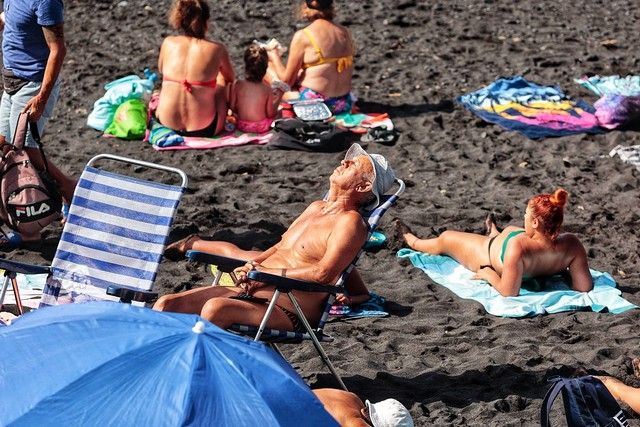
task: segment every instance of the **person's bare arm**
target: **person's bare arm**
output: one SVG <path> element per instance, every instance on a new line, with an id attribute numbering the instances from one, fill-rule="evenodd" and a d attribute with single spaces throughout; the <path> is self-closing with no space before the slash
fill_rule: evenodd
<path id="1" fill-rule="evenodd" d="M 517 296 L 520 290 L 523 272 L 522 249 L 519 244 L 512 244 L 508 252 L 505 257 L 502 276 L 498 275 L 493 269 L 486 267 L 476 272 L 474 278 L 486 280 L 503 296 Z"/>
<path id="2" fill-rule="evenodd" d="M 66 52 L 63 23 L 57 25 L 42 27 L 45 40 L 50 50 L 45 69 L 43 79 L 39 93 L 27 102 L 22 112 L 29 112 L 30 116 L 30 120 L 35 121 L 39 120 L 59 75 Z"/>
<path id="3" fill-rule="evenodd" d="M 229 83 L 235 81 L 235 75 L 230 59 L 227 49 L 223 46 L 220 46 L 221 50 L 220 72 L 225 81 L 225 83 Z"/>
<path id="4" fill-rule="evenodd" d="M 0 31 L 2 31 L 4 30 L 5 22 L 5 14 L 4 12 L 0 12 Z"/>
<path id="5" fill-rule="evenodd" d="M 294 86 L 298 78 L 299 71 L 301 70 L 303 63 L 305 46 L 301 30 L 295 33 L 290 46 L 286 67 L 283 63 L 277 49 L 268 50 L 269 60 L 279 79 L 285 82 L 290 86 Z"/>
<path id="6" fill-rule="evenodd" d="M 629 406 L 634 411 L 640 415 L 640 389 L 629 386 L 626 385 L 619 380 L 615 378 L 607 376 L 596 376 L 596 378 L 600 379 L 607 388 L 614 398 L 623 402 Z"/>
<path id="7" fill-rule="evenodd" d="M 163 74 L 163 70 L 164 52 L 164 48 L 166 41 L 165 39 L 161 45 L 158 60 L 158 69 L 160 74 Z"/>
<path id="8" fill-rule="evenodd" d="M 278 106 L 282 97 L 284 93 L 278 89 L 271 89 L 270 95 L 267 99 L 266 110 L 266 117 L 271 118 L 275 117 L 277 113 Z"/>
<path id="9" fill-rule="evenodd" d="M 584 247 L 577 237 L 571 236 L 570 242 L 572 251 L 575 255 L 569 266 L 569 271 L 571 278 L 571 288 L 581 292 L 587 292 L 593 289 L 592 277 L 589 271 L 586 251 Z"/>

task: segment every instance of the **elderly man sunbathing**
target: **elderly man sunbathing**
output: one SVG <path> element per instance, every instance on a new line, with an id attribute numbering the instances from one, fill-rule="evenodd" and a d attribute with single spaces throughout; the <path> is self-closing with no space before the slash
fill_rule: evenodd
<path id="1" fill-rule="evenodd" d="M 230 243 L 206 241 L 194 236 L 171 247 L 180 251 L 193 249 L 214 254 L 250 260 L 243 266 L 234 271 L 240 279 L 236 287 L 204 287 L 161 297 L 154 306 L 156 310 L 190 313 L 196 313 L 223 328 L 229 328 L 234 322 L 258 326 L 267 309 L 267 302 L 274 293 L 274 287 L 249 280 L 246 275 L 252 269 L 281 276 L 324 284 L 334 284 L 344 269 L 349 265 L 365 242 L 368 227 L 359 212 L 360 208 L 374 208 L 378 203 L 380 198 L 392 185 L 395 179 L 394 172 L 383 156 L 375 154 L 369 155 L 357 144 L 353 144 L 346 154 L 344 159 L 331 175 L 329 193 L 326 200 L 313 202 L 290 226 L 277 244 L 263 252 L 244 251 Z M 289 298 L 280 298 L 267 324 L 269 328 L 292 330 L 299 330 L 301 325 Z M 295 291 L 295 296 L 310 323 L 316 324 L 321 316 L 326 294 Z M 353 288 L 354 281 L 364 287 L 356 272 L 348 280 L 347 289 Z"/>

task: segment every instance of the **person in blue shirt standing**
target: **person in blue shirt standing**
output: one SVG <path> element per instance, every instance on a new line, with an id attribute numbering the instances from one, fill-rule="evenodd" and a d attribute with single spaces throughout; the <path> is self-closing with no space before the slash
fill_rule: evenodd
<path id="1" fill-rule="evenodd" d="M 11 142 L 20 113 L 28 112 L 30 121 L 37 123 L 38 129 L 42 134 L 45 123 L 52 113 L 59 94 L 59 76 L 66 53 L 63 26 L 63 0 L 4 0 L 4 9 L 0 16 L 0 27 L 3 33 L 2 47 L 3 61 L 2 71 L 3 91 L 0 106 L 0 142 Z M 49 160 L 48 169 L 51 176 L 58 184 L 65 203 L 70 203 L 77 182 L 63 173 Z M 45 168 L 42 156 L 32 136 L 29 131 L 24 145 L 32 162 L 40 169 Z M 38 240 L 40 236 L 23 236 L 23 240 Z"/>

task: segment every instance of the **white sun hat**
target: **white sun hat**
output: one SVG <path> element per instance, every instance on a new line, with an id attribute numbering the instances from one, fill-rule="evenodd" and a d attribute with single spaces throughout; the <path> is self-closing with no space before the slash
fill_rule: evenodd
<path id="1" fill-rule="evenodd" d="M 414 425 L 412 418 L 407 408 L 397 400 L 390 398 L 377 403 L 372 403 L 368 400 L 366 400 L 366 405 L 368 409 L 370 419 L 374 427 L 413 427 Z"/>
<path id="2" fill-rule="evenodd" d="M 344 159 L 347 160 L 352 160 L 357 157 L 362 156 L 367 156 L 373 165 L 373 173 L 372 192 L 377 200 L 366 207 L 367 211 L 376 207 L 380 202 L 380 196 L 384 195 L 391 187 L 395 181 L 395 174 L 385 157 L 379 154 L 368 154 L 359 144 L 355 143 L 347 150 Z"/>

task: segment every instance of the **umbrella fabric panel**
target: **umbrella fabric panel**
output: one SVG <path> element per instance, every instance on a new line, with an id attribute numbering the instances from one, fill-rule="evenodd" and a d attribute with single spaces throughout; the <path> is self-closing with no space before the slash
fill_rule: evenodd
<path id="1" fill-rule="evenodd" d="M 194 426 L 205 425 L 235 426 L 276 425 L 288 426 L 307 425 L 337 425 L 297 374 L 281 357 L 262 344 L 228 333 L 194 315 L 163 313 L 127 305 L 103 302 L 52 307 L 27 314 L 0 332 L 0 355 L 6 363 L 0 365 L 0 425 L 63 425 L 67 426 L 114 425 Z M 203 324 L 202 334 L 193 331 L 197 321 Z"/>

